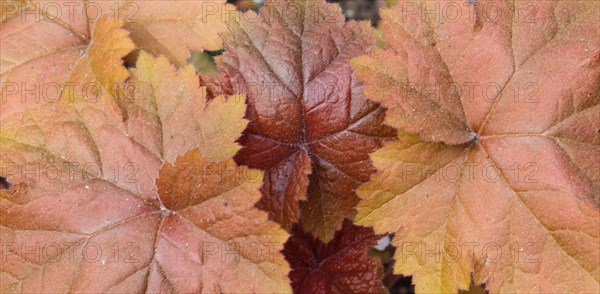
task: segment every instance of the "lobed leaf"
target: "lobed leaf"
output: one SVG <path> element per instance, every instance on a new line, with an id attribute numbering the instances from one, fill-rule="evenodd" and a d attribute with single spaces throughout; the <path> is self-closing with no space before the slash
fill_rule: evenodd
<path id="1" fill-rule="evenodd" d="M 600 141 L 597 136 L 600 129 L 600 36 L 597 32 L 600 5 L 587 1 L 541 1 L 530 3 L 505 1 L 464 3 L 449 1 L 398 1 L 398 6 L 382 12 L 387 49 L 376 49 L 351 61 L 361 80 L 365 82 L 365 95 L 389 109 L 386 114 L 386 122 L 398 129 L 398 141 L 389 143 L 371 156 L 378 171 L 369 182 L 358 189 L 357 223 L 374 227 L 377 233 L 396 233 L 392 243 L 397 247 L 395 273 L 413 276 L 417 292 L 454 292 L 458 289 L 468 289 L 472 276 L 476 284 L 484 283 L 492 293 L 533 292 L 565 292 L 594 293 L 600 291 L 600 247 Z M 453 21 L 425 12 L 451 6 L 462 16 Z M 523 9 L 528 7 L 532 18 L 523 18 Z M 489 20 L 492 7 L 497 13 L 493 21 Z"/>
<path id="2" fill-rule="evenodd" d="M 222 42 L 220 34 L 226 31 L 226 19 L 238 16 L 234 5 L 226 4 L 226 0 L 179 0 L 175 3 L 169 1 L 147 0 L 137 1 L 113 1 L 114 3 L 103 1 L 98 2 L 106 8 L 102 9 L 126 20 L 126 28 L 132 32 L 131 37 L 138 47 L 154 55 L 164 55 L 174 64 L 181 66 L 186 65 L 191 53 L 204 50 L 215 51 L 222 49 Z"/>
<path id="3" fill-rule="evenodd" d="M 300 225 L 294 225 L 290 239 L 286 242 L 283 252 L 292 267 L 290 274 L 293 289 L 295 293 L 388 293 L 382 284 L 383 269 L 378 259 L 368 256 L 368 248 L 376 244 L 379 237 L 373 233 L 372 229 L 353 225 L 351 221 L 345 220 L 340 230 L 336 232 L 333 239 L 326 244 L 304 231 Z"/>
<path id="4" fill-rule="evenodd" d="M 237 166 L 231 157 L 239 147 L 234 143 L 247 123 L 242 117 L 245 111 L 243 96 L 221 97 L 207 102 L 205 88 L 199 88 L 192 65 L 178 71 L 163 57 L 156 59 L 142 52 L 128 82 L 136 88 L 134 99 L 123 101 L 124 108 L 117 107 L 115 99 L 105 90 L 92 100 L 75 99 L 69 103 L 50 103 L 18 113 L 0 121 L 0 162 L 2 173 L 13 184 L 10 190 L 0 190 L 0 236 L 2 243 L 0 270 L 0 292 L 20 293 L 79 292 L 97 293 L 104 292 L 128 293 L 189 292 L 291 292 L 287 275 L 289 268 L 280 251 L 289 235 L 253 205 L 259 200 L 262 172 Z M 176 79 L 174 84 L 164 77 Z"/>
<path id="5" fill-rule="evenodd" d="M 127 71 L 121 66 L 123 57 L 136 48 L 157 55 L 164 55 L 174 64 L 184 67 L 191 51 L 218 50 L 223 46 L 219 34 L 226 29 L 225 16 L 237 15 L 232 5 L 226 5 L 224 0 L 212 1 L 178 1 L 177 6 L 167 1 L 86 1 L 82 0 L 36 1 L 11 1 L 2 1 L 2 11 L 0 27 L 0 41 L 2 45 L 2 55 L 0 59 L 0 73 L 2 117 L 41 103 L 53 103 L 59 100 L 72 100 L 72 88 L 80 88 L 74 92 L 99 91 L 97 86 L 101 86 L 119 100 L 120 93 L 115 92 L 114 86 L 127 78 Z M 22 103 L 6 102 L 19 99 Z"/>
<path id="6" fill-rule="evenodd" d="M 248 98 L 247 118 L 251 121 L 240 141 L 244 148 L 235 156 L 236 162 L 266 171 L 265 183 L 262 189 L 263 197 L 257 206 L 269 212 L 270 217 L 288 229 L 302 217 L 305 228 L 323 240 L 330 240 L 345 218 L 352 218 L 355 214 L 354 205 L 359 201 L 353 190 L 366 181 L 374 169 L 368 157 L 369 153 L 379 148 L 384 142 L 393 138 L 393 130 L 382 125 L 383 111 L 377 104 L 367 101 L 362 94 L 362 86 L 356 79 L 348 64 L 348 59 L 367 52 L 374 44 L 371 27 L 365 22 L 345 22 L 338 6 L 324 1 L 295 0 L 267 1 L 258 15 L 250 11 L 228 22 L 229 30 L 223 37 L 226 52 L 216 60 L 222 75 L 214 79 L 205 77 L 213 86 L 211 91 L 215 93 L 247 92 Z"/>
<path id="7" fill-rule="evenodd" d="M 103 17 L 93 25 L 92 34 L 81 34 L 75 27 L 64 25 L 53 18 L 43 17 L 45 16 L 36 14 L 25 17 L 17 16 L 0 25 L 0 41 L 3 45 L 0 63 L 0 79 L 2 95 L 0 118 L 4 118 L 40 104 L 62 102 L 75 99 L 70 94 L 75 92 L 93 95 L 100 91 L 108 91 L 110 95 L 115 95 L 115 84 L 122 82 L 129 76 L 126 69 L 122 67 L 122 58 L 135 48 L 127 32 L 121 28 L 123 22 Z"/>

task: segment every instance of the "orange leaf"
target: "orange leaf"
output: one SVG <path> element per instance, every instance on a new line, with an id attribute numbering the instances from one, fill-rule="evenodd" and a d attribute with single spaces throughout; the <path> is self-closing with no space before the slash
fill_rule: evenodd
<path id="1" fill-rule="evenodd" d="M 1 108 L 0 117 L 6 117 L 14 112 L 43 103 L 87 98 L 82 96 L 105 89 L 118 99 L 122 99 L 114 87 L 128 77 L 122 59 L 136 47 L 156 55 L 165 55 L 175 65 L 184 66 L 192 51 L 219 50 L 223 46 L 219 34 L 226 29 L 225 17 L 231 17 L 237 13 L 232 5 L 226 5 L 224 0 L 212 1 L 108 1 L 61 0 L 57 1 L 3 1 L 0 29 L 0 41 L 2 45 L 2 54 L 0 58 Z M 18 100 L 23 103 L 7 103 L 6 100 Z"/>
<path id="2" fill-rule="evenodd" d="M 131 37 L 139 48 L 155 55 L 164 55 L 173 63 L 180 66 L 186 65 L 192 51 L 200 51 L 207 50 L 214 51 L 222 49 L 222 42 L 220 34 L 227 30 L 225 20 L 232 17 L 239 17 L 234 5 L 226 4 L 226 0 L 188 0 L 166 1 L 141 1 L 134 1 L 98 1 L 106 8 L 102 10 L 117 13 L 116 8 L 119 7 L 118 16 L 126 20 L 125 28 L 132 32 Z"/>
<path id="3" fill-rule="evenodd" d="M 62 292 L 179 293 L 202 292 L 291 292 L 287 275 L 289 268 L 280 251 L 288 236 L 277 224 L 268 220 L 268 215 L 253 206 L 260 198 L 262 172 L 237 166 L 231 157 L 239 147 L 235 142 L 247 123 L 243 118 L 245 102 L 242 96 L 220 97 L 207 102 L 204 88 L 200 88 L 192 65 L 178 71 L 164 58 L 155 59 L 142 52 L 128 85 L 135 85 L 135 99 L 124 101 L 124 112 L 115 106 L 114 98 L 104 95 L 94 102 L 78 100 L 68 105 L 46 104 L 0 121 L 0 157 L 1 175 L 14 185 L 8 190 L 0 190 L 0 236 L 2 243 L 0 270 L 0 292 L 37 293 Z"/>
<path id="4" fill-rule="evenodd" d="M 127 31 L 121 28 L 122 22 L 108 19 L 103 17 L 95 24 L 90 38 L 87 34 L 82 34 L 74 27 L 52 18 L 42 17 L 38 10 L 35 15 L 30 14 L 23 17 L 17 16 L 0 25 L 0 42 L 2 42 L 2 52 L 0 64 L 0 80 L 2 84 L 2 94 L 0 118 L 6 118 L 12 114 L 41 104 L 71 101 L 76 98 L 71 94 L 78 93 L 78 97 L 96 94 L 105 90 L 111 95 L 115 95 L 115 84 L 122 82 L 128 77 L 128 71 L 122 66 L 122 58 L 134 48 L 133 42 L 129 39 Z"/>
<path id="5" fill-rule="evenodd" d="M 376 233 L 396 233 L 392 243 L 397 247 L 395 273 L 412 276 L 418 293 L 449 292 L 468 288 L 472 272 L 475 283 L 484 283 L 492 293 L 558 292 L 595 293 L 600 292 L 600 209 L 600 107 L 598 98 L 600 91 L 600 36 L 595 28 L 600 27 L 598 2 L 582 1 L 541 1 L 533 3 L 503 1 L 462 3 L 449 1 L 400 1 L 395 8 L 382 11 L 387 49 L 377 49 L 352 61 L 360 79 L 366 83 L 365 92 L 369 98 L 387 107 L 386 122 L 399 130 L 399 141 L 389 143 L 371 156 L 378 171 L 368 183 L 358 189 L 357 224 L 374 226 Z M 453 20 L 440 13 L 454 8 Z"/>

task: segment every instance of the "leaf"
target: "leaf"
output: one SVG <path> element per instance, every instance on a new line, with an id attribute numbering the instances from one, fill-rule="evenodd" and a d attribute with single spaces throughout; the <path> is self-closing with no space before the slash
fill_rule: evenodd
<path id="1" fill-rule="evenodd" d="M 400 2 L 395 8 L 382 11 L 385 40 L 390 49 L 376 49 L 351 61 L 360 79 L 366 83 L 365 95 L 387 107 L 386 122 L 398 129 L 398 141 L 389 143 L 371 156 L 378 171 L 369 182 L 358 189 L 357 224 L 374 227 L 376 234 L 395 233 L 393 244 L 397 247 L 395 273 L 413 276 L 417 293 L 454 292 L 458 289 L 468 289 L 472 272 L 476 284 L 484 283 L 492 293 L 560 292 L 593 293 L 600 291 L 600 247 L 600 145 L 599 67 L 600 61 L 599 35 L 590 27 L 599 27 L 598 4 L 586 1 L 520 3 L 475 1 L 474 5 L 440 1 Z M 454 4 L 462 16 L 452 21 L 423 12 L 445 9 Z M 512 12 L 528 9 L 527 18 Z M 494 8 L 497 13 L 493 21 L 489 21 Z"/>
<path id="2" fill-rule="evenodd" d="M 247 127 L 247 122 L 243 117 L 246 109 L 245 98 L 241 95 L 234 95 L 227 99 L 223 96 L 212 99 L 210 103 L 206 102 L 206 87 L 199 88 L 196 73 L 190 65 L 177 73 L 165 58 L 158 58 L 155 63 L 152 57 L 143 51 L 139 56 L 136 68 L 132 70 L 132 76 L 131 83 L 135 92 L 133 99 L 127 101 L 127 113 L 130 118 L 140 118 L 129 120 L 130 134 L 134 139 L 144 140 L 148 142 L 146 146 L 157 156 L 172 161 L 180 154 L 181 150 L 188 150 L 199 146 L 203 155 L 212 160 L 220 160 L 231 157 L 241 148 L 236 142 L 238 135 Z M 148 126 L 147 121 L 153 122 Z M 184 121 L 180 118 L 189 118 Z M 172 82 L 179 81 L 177 85 Z"/>
<path id="3" fill-rule="evenodd" d="M 37 293 L 62 292 L 175 293 L 256 292 L 291 292 L 287 275 L 289 268 L 280 251 L 289 235 L 254 206 L 261 196 L 262 172 L 237 166 L 231 157 L 238 148 L 234 142 L 246 125 L 243 117 L 245 104 L 242 96 L 218 97 L 207 103 L 205 87 L 199 89 L 192 65 L 177 71 L 164 57 L 155 59 L 142 52 L 128 83 L 136 88 L 135 99 L 126 103 L 126 112 L 115 106 L 115 100 L 104 92 L 95 102 L 77 99 L 70 103 L 45 104 L 1 121 L 0 138 L 2 175 L 13 185 L 10 190 L 0 190 L 0 237 L 2 241 L 0 280 L 0 292 Z"/>
<path id="4" fill-rule="evenodd" d="M 351 221 L 345 220 L 340 230 L 336 232 L 334 238 L 326 244 L 309 233 L 303 231 L 301 226 L 295 224 L 292 230 L 293 234 L 286 243 L 283 252 L 292 268 L 290 276 L 294 293 L 387 293 L 381 282 L 383 270 L 381 263 L 375 258 L 368 256 L 367 252 L 368 248 L 376 244 L 379 237 L 373 233 L 372 229 L 353 225 Z"/>
<path id="5" fill-rule="evenodd" d="M 2 42 L 2 54 L 0 58 L 0 78 L 2 94 L 0 118 L 5 118 L 24 109 L 41 104 L 68 100 L 65 96 L 67 92 L 90 93 L 97 91 L 98 86 L 107 90 L 111 95 L 115 95 L 114 85 L 125 80 L 129 75 L 122 65 L 122 58 L 135 48 L 126 31 L 121 28 L 122 22 L 102 18 L 94 25 L 91 37 L 78 31 L 73 27 L 61 24 L 56 18 L 46 18 L 39 15 L 31 15 L 31 10 L 28 17 L 15 17 L 0 25 L 0 42 Z"/>
<path id="6" fill-rule="evenodd" d="M 191 52 L 204 50 L 215 51 L 222 49 L 222 41 L 220 36 L 226 29 L 225 19 L 229 17 L 238 17 L 235 6 L 227 4 L 225 0 L 178 0 L 177 2 L 165 1 L 120 1 L 114 3 L 99 1 L 104 7 L 103 11 L 109 11 L 116 14 L 115 7 L 119 8 L 118 16 L 126 20 L 126 28 L 132 32 L 132 38 L 139 48 L 155 55 L 164 55 L 173 63 L 179 66 L 184 66 L 191 55 Z"/>
<path id="7" fill-rule="evenodd" d="M 201 51 L 205 50 L 214 51 L 222 49 L 222 42 L 220 34 L 226 30 L 225 20 L 229 17 L 235 17 L 237 14 L 233 5 L 226 4 L 226 0 L 179 0 L 175 2 L 165 1 L 93 0 L 77 0 L 73 1 L 59 1 L 63 6 L 73 5 L 75 12 L 69 13 L 67 8 L 60 9 L 60 19 L 74 26 L 84 26 L 87 19 L 93 24 L 101 15 L 124 20 L 126 29 L 131 32 L 131 37 L 139 49 L 155 55 L 164 55 L 173 63 L 179 66 L 185 66 L 193 51 Z M 67 21 L 67 17 L 73 17 L 74 21 Z M 42 3 L 41 7 L 45 7 L 50 5 Z"/>
<path id="8" fill-rule="evenodd" d="M 221 76 L 215 79 L 203 78 L 216 85 L 211 91 L 217 93 L 248 92 L 248 106 L 247 117 L 251 122 L 240 141 L 244 147 L 235 157 L 236 162 L 266 171 L 265 184 L 262 189 L 263 197 L 257 206 L 269 212 L 270 218 L 288 228 L 300 218 L 298 200 L 307 200 L 301 207 L 303 221 L 306 228 L 323 240 L 330 240 L 345 218 L 355 216 L 354 205 L 359 201 L 353 190 L 367 180 L 370 173 L 375 172 L 367 155 L 381 146 L 384 141 L 393 138 L 393 131 L 382 125 L 383 111 L 378 105 L 366 100 L 361 93 L 362 87 L 355 78 L 348 64 L 350 58 L 366 52 L 373 44 L 372 30 L 367 22 L 345 22 L 338 6 L 321 1 L 292 0 L 288 1 L 267 1 L 258 16 L 250 11 L 235 21 L 228 22 L 229 32 L 223 35 L 226 53 L 216 59 Z"/>
<path id="9" fill-rule="evenodd" d="M 165 1 L 29 1 L 25 4 L 14 1 L 3 3 L 2 11 L 8 14 L 0 16 L 4 22 L 0 25 L 0 41 L 2 45 L 2 54 L 0 58 L 0 82 L 2 86 L 2 118 L 20 109 L 11 109 L 18 106 L 27 107 L 44 102 L 54 102 L 67 99 L 62 94 L 70 89 L 60 88 L 71 85 L 83 88 L 96 78 L 114 96 L 118 96 L 111 87 L 127 78 L 125 70 L 121 68 L 122 58 L 135 48 L 125 31 L 119 28 L 122 23 L 131 33 L 130 37 L 136 42 L 137 48 L 158 55 L 166 55 L 174 64 L 184 66 L 192 51 L 219 50 L 223 46 L 219 35 L 226 27 L 223 20 L 226 15 L 236 15 L 235 8 L 224 1 L 179 1 L 172 3 Z M 76 75 L 77 67 L 87 63 L 91 66 L 93 75 Z M 24 103 L 5 103 L 12 99 L 24 100 Z M 118 18 L 123 21 L 106 20 L 106 18 Z M 88 90 L 97 88 L 87 86 Z"/>

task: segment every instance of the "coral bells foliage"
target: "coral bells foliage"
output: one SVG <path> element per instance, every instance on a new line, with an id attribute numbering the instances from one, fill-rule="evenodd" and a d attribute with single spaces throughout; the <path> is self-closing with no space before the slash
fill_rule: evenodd
<path id="1" fill-rule="evenodd" d="M 375 245 L 380 237 L 374 234 L 372 229 L 353 225 L 351 221 L 345 220 L 340 230 L 336 232 L 333 239 L 327 245 L 310 233 L 304 231 L 300 225 L 295 225 L 292 229 L 292 235 L 286 243 L 283 251 L 292 269 L 290 276 L 294 292 L 303 294 L 318 293 L 336 293 L 343 294 L 358 293 L 386 293 L 381 283 L 383 270 L 380 265 L 380 261 L 373 257 L 368 256 L 367 252 L 368 248 Z"/>
<path id="2" fill-rule="evenodd" d="M 225 53 L 216 60 L 221 74 L 216 80 L 218 84 L 214 92 L 247 92 L 248 101 L 247 118 L 251 121 L 240 141 L 244 148 L 234 157 L 238 163 L 265 170 L 265 182 L 262 188 L 263 197 L 257 206 L 269 212 L 271 218 L 288 228 L 301 217 L 305 228 L 321 239 L 329 241 L 346 217 L 352 218 L 355 214 L 354 206 L 359 202 L 354 190 L 368 179 L 374 169 L 368 155 L 394 136 L 393 130 L 383 125 L 384 109 L 363 97 L 362 88 L 348 63 L 349 59 L 368 52 L 374 45 L 373 32 L 368 22 L 345 22 L 338 5 L 328 4 L 321 0 L 314 1 L 295 0 L 291 1 L 268 1 L 257 16 L 252 12 L 229 23 L 229 31 L 224 36 Z"/>
<path id="3" fill-rule="evenodd" d="M 102 87 L 93 100 L 69 91 L 58 103 L 47 103 L 2 117 L 0 162 L 3 167 L 28 168 L 23 174 L 13 169 L 7 180 L 13 184 L 10 190 L 0 190 L 0 235 L 2 242 L 2 264 L 0 276 L 0 293 L 19 293 L 116 292 L 120 293 L 263 292 L 289 292 L 288 265 L 280 251 L 289 235 L 254 205 L 261 198 L 262 172 L 237 166 L 231 158 L 240 147 L 235 142 L 247 124 L 243 117 L 246 108 L 243 95 L 220 97 L 207 101 L 205 88 L 200 87 L 192 65 L 177 71 L 165 58 L 154 58 L 142 51 L 133 70 L 119 69 L 136 88 L 135 95 L 119 106 L 108 88 Z M 119 22 L 106 20 L 96 23 L 93 36 L 108 43 L 96 50 L 88 50 L 69 76 L 72 81 L 85 77 L 102 86 L 103 75 L 115 72 L 96 71 L 95 62 L 113 48 L 122 48 L 131 43 Z"/>
<path id="4" fill-rule="evenodd" d="M 596 1 L 400 1 L 393 8 L 381 10 L 382 20 L 376 34 L 367 22 L 345 21 L 338 5 L 319 0 L 268 0 L 259 11 L 237 12 L 223 0 L 178 1 L 5 1 L 0 12 L 0 292 L 5 293 L 290 293 L 383 293 L 381 262 L 367 255 L 381 234 L 392 234 L 395 248 L 394 274 L 410 275 L 418 293 L 448 293 L 469 288 L 470 283 L 483 284 L 493 293 L 554 292 L 600 293 L 600 4 Z M 216 60 L 219 75 L 199 77 L 188 61 L 191 51 L 225 50 Z"/>
<path id="5" fill-rule="evenodd" d="M 230 11 L 233 7 L 225 4 L 225 0 L 179 0 L 177 5 L 164 1 L 117 1 L 95 0 L 84 1 L 59 0 L 48 1 L 2 1 L 0 9 L 2 22 L 0 40 L 2 47 L 0 71 L 4 91 L 10 94 L 9 99 L 19 99 L 23 96 L 30 95 L 23 103 L 2 103 L 2 115 L 6 116 L 17 108 L 27 107 L 40 100 L 49 101 L 59 100 L 60 86 L 81 87 L 96 80 L 111 91 L 116 83 L 126 78 L 125 69 L 119 67 L 122 63 L 121 56 L 135 48 L 130 39 L 119 42 L 111 42 L 110 38 L 122 38 L 120 35 L 101 31 L 115 29 L 108 26 L 97 27 L 97 23 L 109 18 L 120 18 L 135 43 L 136 50 L 144 50 L 154 55 L 164 55 L 173 63 L 180 66 L 185 64 L 190 55 L 190 50 L 218 50 L 223 46 L 219 33 L 225 30 L 226 26 L 221 20 L 221 15 L 210 11 Z M 74 76 L 80 74 L 79 69 L 84 64 L 89 64 L 92 69 L 89 76 Z M 40 87 L 35 97 L 26 91 Z M 96 91 L 95 87 L 87 87 L 88 91 Z"/>
<path id="6" fill-rule="evenodd" d="M 418 293 L 453 292 L 460 288 L 467 289 L 472 276 L 476 283 L 484 283 L 493 292 L 561 292 L 598 293 L 600 277 L 599 247 L 600 229 L 600 91 L 599 4 L 588 1 L 535 1 L 533 21 L 515 13 L 528 7 L 514 3 L 494 1 L 495 9 L 500 12 L 492 22 L 489 18 L 490 7 L 485 5 L 457 5 L 463 16 L 472 15 L 455 21 L 437 22 L 425 13 L 425 9 L 434 11 L 440 3 L 433 1 L 400 1 L 396 7 L 382 12 L 387 49 L 378 49 L 351 61 L 360 79 L 366 83 L 365 95 L 387 107 L 386 123 L 398 129 L 398 139 L 371 155 L 378 172 L 369 183 L 359 187 L 356 223 L 373 227 L 377 233 L 396 233 L 392 243 L 397 246 L 395 270 L 397 274 L 412 275 Z"/>

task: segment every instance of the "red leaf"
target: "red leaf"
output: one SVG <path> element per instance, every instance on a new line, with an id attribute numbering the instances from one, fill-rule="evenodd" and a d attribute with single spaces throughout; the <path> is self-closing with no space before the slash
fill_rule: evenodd
<path id="1" fill-rule="evenodd" d="M 333 239 L 326 244 L 304 231 L 300 225 L 295 225 L 292 230 L 293 234 L 286 243 L 283 252 L 292 268 L 290 276 L 294 293 L 338 293 L 342 294 L 359 293 L 386 293 L 385 289 L 382 284 L 383 269 L 379 260 L 368 255 L 368 248 L 375 245 L 380 237 L 373 233 L 372 229 L 353 225 L 351 221 L 345 220 L 340 230 L 336 232 Z"/>
<path id="2" fill-rule="evenodd" d="M 267 1 L 258 16 L 251 12 L 229 24 L 229 33 L 224 35 L 226 53 L 218 59 L 218 66 L 223 75 L 217 79 L 221 84 L 212 90 L 218 92 L 242 91 L 248 93 L 248 118 L 250 123 L 241 140 L 244 147 L 235 157 L 237 162 L 267 171 L 265 184 L 262 189 L 263 198 L 258 205 L 269 212 L 271 218 L 287 228 L 299 218 L 297 201 L 306 199 L 301 208 L 305 228 L 324 240 L 331 239 L 335 230 L 340 228 L 344 217 L 354 218 L 354 206 L 358 200 L 353 190 L 367 180 L 374 169 L 367 155 L 394 136 L 392 130 L 382 125 L 383 111 L 379 106 L 366 100 L 361 93 L 362 87 L 355 78 L 348 64 L 350 58 L 367 52 L 373 45 L 372 30 L 367 22 L 346 22 L 337 5 L 327 4 L 321 0 L 291 0 L 286 1 Z"/>

